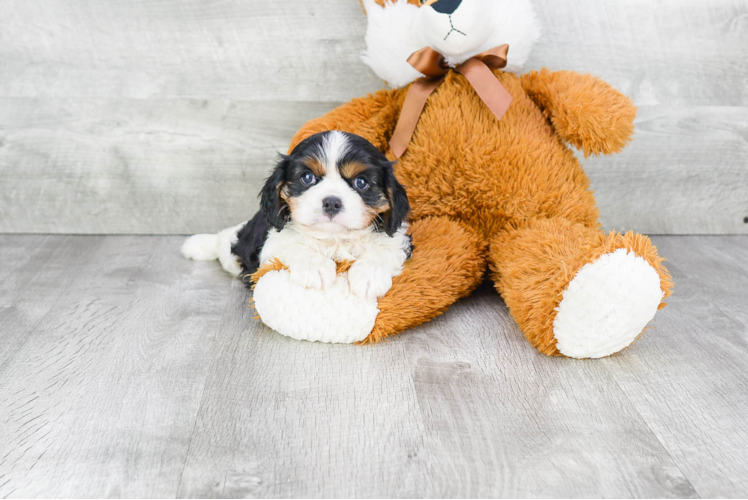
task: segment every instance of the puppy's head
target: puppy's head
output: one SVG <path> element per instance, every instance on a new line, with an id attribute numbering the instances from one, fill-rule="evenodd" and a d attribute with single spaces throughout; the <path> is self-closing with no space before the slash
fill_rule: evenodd
<path id="1" fill-rule="evenodd" d="M 261 208 L 269 224 L 280 231 L 289 220 L 303 227 L 331 234 L 344 234 L 351 231 L 359 231 L 371 226 L 392 236 L 398 231 L 409 211 L 409 206 L 405 190 L 395 178 L 392 165 L 378 149 L 361 137 L 338 131 L 330 131 L 314 135 L 301 142 L 288 156 L 283 156 L 268 179 L 261 193 Z"/>

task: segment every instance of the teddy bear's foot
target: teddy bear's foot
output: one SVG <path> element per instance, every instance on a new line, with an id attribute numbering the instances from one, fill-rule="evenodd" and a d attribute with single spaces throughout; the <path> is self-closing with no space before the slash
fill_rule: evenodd
<path id="1" fill-rule="evenodd" d="M 558 307 L 553 326 L 553 331 L 558 351 L 565 356 L 576 358 L 599 358 L 613 354 L 629 346 L 639 335 L 647 324 L 653 319 L 664 296 L 657 271 L 642 258 L 622 248 L 610 253 L 604 254 L 595 261 L 584 266 L 570 282 Z"/>
<path id="2" fill-rule="evenodd" d="M 563 219 L 536 219 L 518 228 L 497 235 L 491 240 L 490 261 L 498 289 L 527 339 L 540 351 L 549 355 L 563 355 L 576 358 L 597 358 L 614 354 L 631 344 L 646 327 L 671 291 L 670 277 L 650 240 L 644 236 L 631 232 L 624 235 L 614 232 L 607 235 L 599 230 Z"/>
<path id="3" fill-rule="evenodd" d="M 334 343 L 375 342 L 425 322 L 440 314 L 458 299 L 470 293 L 481 282 L 485 268 L 485 245 L 480 235 L 464 225 L 443 217 L 431 217 L 414 222 L 409 228 L 414 248 L 412 258 L 406 262 L 403 272 L 393 279 L 392 287 L 378 302 L 376 297 L 353 293 L 348 281 L 357 263 L 339 263 L 337 271 L 337 279 L 323 291 L 302 286 L 292 280 L 286 265 L 278 261 L 268 263 L 251 277 L 255 284 L 253 300 L 255 308 L 263 322 L 279 333 L 296 339 Z"/>
<path id="4" fill-rule="evenodd" d="M 412 258 L 406 262 L 403 273 L 394 278 L 392 288 L 377 302 L 380 311 L 371 334 L 366 338 L 365 343 L 379 342 L 387 337 L 424 323 L 442 313 L 457 300 L 467 295 L 481 283 L 486 268 L 485 245 L 481 236 L 467 226 L 444 217 L 429 217 L 415 222 L 409 227 L 414 249 Z"/>
<path id="5" fill-rule="evenodd" d="M 336 280 L 323 291 L 304 287 L 293 280 L 289 271 L 283 268 L 278 268 L 265 273 L 255 286 L 253 295 L 254 307 L 264 323 L 281 334 L 295 339 L 331 343 L 354 343 L 364 340 L 371 332 L 379 312 L 376 299 L 365 299 L 351 294 L 345 274 L 338 275 Z"/>

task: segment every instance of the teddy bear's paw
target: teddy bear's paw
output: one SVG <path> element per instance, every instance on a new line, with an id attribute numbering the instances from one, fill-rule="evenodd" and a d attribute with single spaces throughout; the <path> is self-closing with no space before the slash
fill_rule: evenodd
<path id="1" fill-rule="evenodd" d="M 351 292 L 357 297 L 370 300 L 384 296 L 388 290 L 392 287 L 392 281 L 391 270 L 387 267 L 364 261 L 357 261 L 353 263 L 348 272 L 348 279 Z"/>
<path id="2" fill-rule="evenodd" d="M 335 281 L 337 276 L 337 266 L 334 261 L 317 254 L 311 254 L 300 260 L 289 265 L 291 280 L 295 283 L 305 288 L 320 290 L 328 289 Z"/>
<path id="3" fill-rule="evenodd" d="M 371 333 L 379 312 L 377 300 L 367 301 L 351 295 L 346 277 L 342 275 L 327 289 L 323 291 L 303 287 L 293 282 L 287 269 L 267 271 L 256 284 L 253 293 L 253 304 L 263 323 L 283 335 L 299 340 L 315 341 L 333 343 L 352 343 L 364 340 Z"/>
<path id="4" fill-rule="evenodd" d="M 554 333 L 557 349 L 565 356 L 576 358 L 599 358 L 613 354 L 630 345 L 639 335 L 655 315 L 664 295 L 658 273 L 647 261 L 626 249 L 622 248 L 604 255 L 580 269 L 563 294 L 554 322 Z"/>

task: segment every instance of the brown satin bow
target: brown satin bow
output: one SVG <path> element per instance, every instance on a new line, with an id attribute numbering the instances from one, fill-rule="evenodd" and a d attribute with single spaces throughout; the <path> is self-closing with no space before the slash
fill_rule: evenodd
<path id="1" fill-rule="evenodd" d="M 396 127 L 389 145 L 398 159 L 403 155 L 409 144 L 427 100 L 430 95 L 439 87 L 449 70 L 443 55 L 433 49 L 427 47 L 412 54 L 408 61 L 415 69 L 426 76 L 415 81 L 408 91 Z M 469 59 L 454 70 L 465 76 L 481 99 L 499 120 L 504 116 L 513 99 L 509 93 L 496 78 L 492 71 L 506 66 L 509 46 L 503 45 L 483 52 Z"/>

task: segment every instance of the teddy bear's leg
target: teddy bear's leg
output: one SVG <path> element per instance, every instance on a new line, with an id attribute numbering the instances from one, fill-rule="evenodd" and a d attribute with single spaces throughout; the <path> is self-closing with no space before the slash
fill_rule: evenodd
<path id="1" fill-rule="evenodd" d="M 640 334 L 670 294 L 672 286 L 669 274 L 648 237 L 631 232 L 624 234 L 613 232 L 607 235 L 600 230 L 562 219 L 535 219 L 520 227 L 497 234 L 490 241 L 489 261 L 496 286 L 527 339 L 540 351 L 549 355 L 563 355 L 576 358 L 599 358 L 618 352 L 632 343 Z"/>
<path id="2" fill-rule="evenodd" d="M 444 312 L 448 307 L 460 298 L 469 294 L 481 283 L 486 267 L 486 245 L 480 235 L 468 227 L 444 217 L 429 217 L 415 222 L 411 225 L 410 232 L 414 248 L 412 257 L 406 264 L 402 273 L 393 279 L 393 286 L 386 295 L 379 300 L 378 306 L 380 311 L 371 334 L 364 342 L 377 342 L 389 336 L 421 324 Z"/>

